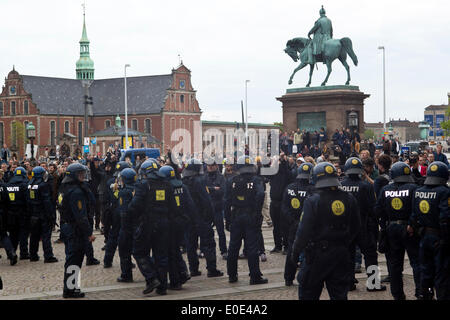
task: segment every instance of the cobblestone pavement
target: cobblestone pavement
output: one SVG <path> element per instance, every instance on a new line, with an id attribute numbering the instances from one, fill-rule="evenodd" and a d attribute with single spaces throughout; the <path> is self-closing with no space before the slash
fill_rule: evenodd
<path id="1" fill-rule="evenodd" d="M 227 276 L 216 278 L 207 278 L 205 260 L 200 258 L 201 276 L 193 278 L 184 285 L 181 291 L 169 291 L 167 296 L 159 296 L 154 292 L 146 296 L 141 293 L 146 283 L 138 270 L 134 270 L 134 283 L 125 284 L 115 281 L 120 274 L 118 253 L 116 252 L 112 268 L 104 269 L 102 264 L 95 266 L 83 266 L 81 272 L 81 288 L 86 294 L 86 299 L 92 300 L 129 299 L 150 299 L 154 300 L 165 299 L 199 299 L 203 300 L 264 299 L 297 299 L 297 286 L 288 287 L 284 286 L 283 271 L 286 256 L 279 254 L 273 254 L 267 253 L 274 247 L 272 229 L 264 224 L 263 231 L 268 261 L 260 264 L 263 275 L 269 279 L 269 283 L 264 285 L 250 286 L 248 272 L 247 260 L 239 260 L 238 266 L 239 276 L 239 282 L 229 285 Z M 0 262 L 0 274 L 3 280 L 4 288 L 0 293 L 0 300 L 11 299 L 62 299 L 64 252 L 64 245 L 53 243 L 54 254 L 60 261 L 52 264 L 44 264 L 42 254 L 40 250 L 41 259 L 37 262 L 31 262 L 27 260 L 19 260 L 18 264 L 11 267 L 3 250 Z M 365 290 L 366 274 L 356 274 L 358 279 L 357 290 L 349 293 L 349 299 L 353 300 L 382 299 L 392 300 L 389 289 L 384 292 L 370 293 Z M 414 286 L 412 280 L 412 272 L 407 260 L 405 260 L 404 282 L 407 299 L 414 299 Z M 95 231 L 97 238 L 93 245 L 96 258 L 102 261 L 104 253 L 101 249 L 104 243 L 104 237 Z M 226 261 L 222 260 L 217 249 L 218 257 L 217 262 L 218 268 L 226 274 Z M 380 255 L 379 259 L 382 275 L 386 274 L 386 266 L 384 256 Z M 325 289 L 320 299 L 328 299 L 328 295 Z M 54 232 L 52 240 L 56 240 L 58 235 Z"/>

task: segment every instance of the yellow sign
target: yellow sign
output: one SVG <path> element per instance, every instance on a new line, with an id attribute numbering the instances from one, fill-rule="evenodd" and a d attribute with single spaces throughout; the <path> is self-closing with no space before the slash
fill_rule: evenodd
<path id="1" fill-rule="evenodd" d="M 393 198 L 391 201 L 391 205 L 393 209 L 397 210 L 401 210 L 403 206 L 403 203 L 401 199 L 399 198 Z"/>
<path id="2" fill-rule="evenodd" d="M 241 201 L 244 201 L 245 199 L 245 197 L 241 196 L 237 196 L 237 199 Z"/>
<path id="3" fill-rule="evenodd" d="M 179 196 L 175 196 L 175 198 L 178 208 L 180 205 L 180 201 Z"/>
<path id="4" fill-rule="evenodd" d="M 431 171 L 434 172 L 438 170 L 438 166 L 436 165 L 432 165 L 430 168 Z"/>
<path id="5" fill-rule="evenodd" d="M 19 175 L 21 175 L 21 170 L 17 170 L 16 174 Z"/>
<path id="6" fill-rule="evenodd" d="M 343 202 L 339 200 L 336 200 L 332 202 L 331 208 L 333 213 L 337 216 L 338 216 L 342 215 L 345 211 L 345 206 Z"/>
<path id="7" fill-rule="evenodd" d="M 300 201 L 296 198 L 292 198 L 291 201 L 291 207 L 295 209 L 298 209 L 300 206 Z"/>
<path id="8" fill-rule="evenodd" d="M 156 201 L 164 201 L 165 199 L 165 190 L 156 190 Z"/>
<path id="9" fill-rule="evenodd" d="M 15 201 L 15 193 L 9 193 L 9 197 L 10 201 Z"/>
<path id="10" fill-rule="evenodd" d="M 30 199 L 35 199 L 35 194 L 33 190 L 30 190 Z"/>
<path id="11" fill-rule="evenodd" d="M 329 166 L 327 166 L 326 165 L 325 170 L 328 174 L 332 174 L 334 172 L 333 167 Z"/>
<path id="12" fill-rule="evenodd" d="M 131 147 L 133 147 L 133 138 L 132 136 L 128 136 L 128 145 L 129 149 Z M 124 135 L 122 138 L 122 144 L 124 149 L 126 149 L 126 140 Z"/>
<path id="13" fill-rule="evenodd" d="M 420 200 L 419 207 L 420 211 L 424 214 L 427 214 L 428 213 L 430 209 L 430 206 L 428 202 L 429 201 L 423 200 L 421 202 Z"/>

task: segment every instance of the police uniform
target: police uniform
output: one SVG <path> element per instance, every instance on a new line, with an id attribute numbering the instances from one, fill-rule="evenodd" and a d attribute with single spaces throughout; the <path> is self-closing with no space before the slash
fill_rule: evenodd
<path id="1" fill-rule="evenodd" d="M 450 194 L 449 189 L 446 184 L 449 175 L 447 166 L 444 163 L 436 161 L 429 165 L 427 171 L 427 176 L 424 183 L 424 186 L 417 189 L 414 194 L 413 212 L 410 218 L 410 224 L 420 235 L 419 259 L 420 269 L 420 286 L 423 299 L 430 300 L 433 298 L 433 287 L 436 292 L 436 298 L 439 300 L 450 300 L 450 270 L 449 231 L 450 216 L 449 212 Z"/>
<path id="2" fill-rule="evenodd" d="M 361 160 L 355 157 L 352 157 L 347 160 L 345 164 L 345 179 L 341 182 L 342 190 L 352 194 L 356 199 L 358 204 L 361 221 L 361 228 L 357 238 L 350 248 L 351 257 L 352 259 L 349 266 L 349 269 L 352 275 L 350 285 L 352 289 L 356 289 L 353 282 L 354 276 L 354 264 L 356 252 L 356 245 L 360 248 L 364 256 L 366 272 L 369 266 L 378 266 L 377 253 L 377 248 L 376 239 L 373 233 L 369 231 L 369 220 L 375 220 L 375 214 L 374 209 L 376 202 L 375 193 L 373 185 L 366 181 L 362 181 L 359 176 L 363 171 Z M 386 290 L 386 286 L 381 286 L 378 288 L 367 288 L 368 291 L 381 291 Z"/>
<path id="3" fill-rule="evenodd" d="M 58 191 L 58 201 L 61 202 L 61 237 L 65 245 L 66 260 L 64 266 L 64 286 L 63 297 L 68 298 L 75 298 L 84 297 L 84 295 L 76 285 L 70 279 L 75 280 L 77 271 L 72 268 L 76 265 L 80 271 L 85 253 L 85 238 L 92 236 L 92 227 L 88 220 L 88 195 L 81 186 L 82 182 L 78 180 L 77 173 L 87 171 L 81 164 L 75 163 L 68 166 L 62 184 L 67 184 L 64 188 Z"/>
<path id="4" fill-rule="evenodd" d="M 258 246 L 258 230 L 260 227 L 260 216 L 264 200 L 264 190 L 260 179 L 255 175 L 256 169 L 248 156 L 243 156 L 238 161 L 238 175 L 233 178 L 227 187 L 226 194 L 226 205 L 231 207 L 231 215 L 230 238 L 227 261 L 227 271 L 230 283 L 238 281 L 237 267 L 237 263 L 241 241 L 244 240 L 247 251 L 248 263 L 250 274 L 250 285 L 267 283 L 269 281 L 263 278 L 259 267 Z"/>
<path id="5" fill-rule="evenodd" d="M 285 218 L 285 220 L 289 222 L 289 235 L 288 239 L 289 243 L 284 272 L 284 278 L 287 286 L 292 285 L 297 269 L 297 264 L 291 261 L 292 246 L 294 241 L 300 218 L 303 208 L 304 201 L 314 192 L 314 188 L 310 183 L 310 176 L 312 171 L 313 165 L 309 163 L 305 163 L 298 167 L 296 173 L 296 181 L 288 185 L 284 191 L 282 203 L 282 212 Z"/>
<path id="6" fill-rule="evenodd" d="M 56 212 L 52 200 L 51 190 L 44 176 L 47 174 L 44 168 L 38 166 L 33 169 L 32 174 L 32 178 L 28 185 L 27 200 L 29 205 L 31 217 L 30 218 L 30 260 L 35 261 L 39 260 L 38 252 L 39 242 L 41 237 L 44 254 L 44 263 L 51 263 L 59 261 L 54 257 L 51 242 L 51 233 L 56 220 Z"/>
<path id="7" fill-rule="evenodd" d="M 349 288 L 348 284 L 350 279 L 348 269 L 350 258 L 349 246 L 355 240 L 360 228 L 360 217 L 356 199 L 350 194 L 339 189 L 340 184 L 337 175 L 336 170 L 332 164 L 327 162 L 321 162 L 313 170 L 313 177 L 315 182 L 316 192 L 304 201 L 303 211 L 293 246 L 291 258 L 295 264 L 298 260 L 300 253 L 304 250 L 305 258 L 301 271 L 298 275 L 300 300 L 319 300 L 325 282 L 331 300 L 346 300 Z"/>
<path id="8" fill-rule="evenodd" d="M 175 210 L 176 205 L 172 186 L 166 181 L 157 176 L 158 166 L 156 161 L 148 159 L 144 162 L 140 169 L 145 175 L 147 179 L 142 179 L 140 183 L 136 186 L 136 192 L 128 208 L 131 215 L 136 217 L 137 221 L 137 227 L 134 236 L 134 242 L 133 255 L 141 272 L 146 279 L 147 285 L 143 293 L 146 294 L 151 292 L 156 288 L 158 294 L 162 295 L 166 294 L 167 288 L 168 257 L 169 245 L 169 214 Z M 152 250 L 153 259 L 149 257 Z"/>
<path id="9" fill-rule="evenodd" d="M 17 256 L 13 246 L 7 232 L 7 200 L 8 194 L 6 191 L 6 187 L 4 183 L 0 179 L 0 241 L 3 245 L 6 252 L 11 265 L 15 265 L 17 262 Z"/>
<path id="10" fill-rule="evenodd" d="M 7 227 L 10 237 L 11 242 L 15 251 L 16 251 L 20 242 L 20 259 L 29 259 L 28 242 L 30 217 L 29 212 L 27 209 L 26 194 L 28 190 L 28 179 L 26 174 L 26 170 L 22 167 L 17 167 L 14 172 L 14 176 L 10 178 L 6 186 L 6 191 L 8 195 L 8 204 Z"/>
<path id="11" fill-rule="evenodd" d="M 209 277 L 215 277 L 224 275 L 221 271 L 217 270 L 216 259 L 216 244 L 214 238 L 214 232 L 212 226 L 214 219 L 214 209 L 203 175 L 203 165 L 198 159 L 191 159 L 186 163 L 186 167 L 183 171 L 183 176 L 182 181 L 187 187 L 191 195 L 199 217 L 197 224 L 191 223 L 189 227 L 187 239 L 187 253 L 190 272 L 191 276 L 197 276 L 202 273 L 198 270 L 199 264 L 199 259 L 197 254 L 198 244 L 198 238 L 200 237 L 200 242 L 201 249 L 204 254 Z"/>
<path id="12" fill-rule="evenodd" d="M 212 172 L 208 172 L 205 176 L 206 182 L 210 196 L 212 200 L 214 209 L 214 223 L 219 239 L 219 248 L 222 255 L 227 254 L 226 239 L 224 229 L 224 195 L 225 191 L 226 183 L 224 176 L 217 170 Z M 219 186 L 218 190 L 214 189 Z"/>
<path id="13" fill-rule="evenodd" d="M 126 161 L 121 161 L 117 164 L 115 173 L 116 179 L 114 183 L 110 185 L 109 193 L 109 197 L 111 202 L 110 207 L 110 217 L 111 227 L 109 231 L 108 236 L 105 247 L 104 264 L 104 268 L 108 268 L 112 267 L 112 264 L 116 249 L 117 249 L 118 243 L 119 234 L 121 226 L 121 218 L 119 210 L 119 195 L 121 186 L 119 186 L 119 181 L 118 177 L 121 171 L 131 166 Z"/>
<path id="14" fill-rule="evenodd" d="M 190 279 L 186 263 L 183 258 L 180 248 L 184 241 L 184 235 L 186 230 L 186 226 L 191 222 L 195 224 L 197 223 L 198 219 L 193 201 L 189 191 L 182 181 L 176 178 L 175 170 L 170 166 L 164 166 L 159 169 L 158 175 L 170 182 L 173 188 L 177 207 L 175 211 L 170 215 L 169 228 L 170 239 L 169 240 L 169 276 L 170 284 L 169 288 L 173 290 L 180 290 L 183 284 Z"/>
<path id="15" fill-rule="evenodd" d="M 405 300 L 403 288 L 402 272 L 403 270 L 405 250 L 407 252 L 412 269 L 416 288 L 416 297 L 420 297 L 420 273 L 418 261 L 419 241 L 418 236 L 408 236 L 406 232 L 408 221 L 412 212 L 412 200 L 417 187 L 413 182 L 411 175 L 411 171 L 408 165 L 402 162 L 397 162 L 392 166 L 390 174 L 394 182 L 383 187 L 377 200 L 376 209 L 376 213 L 380 220 L 380 231 L 381 235 L 386 235 L 387 244 L 386 253 L 387 262 L 389 267 L 391 293 L 395 300 Z"/>
<path id="16" fill-rule="evenodd" d="M 124 184 L 123 188 L 120 189 L 119 194 L 119 204 L 118 209 L 121 221 L 120 224 L 120 228 L 118 240 L 118 248 L 120 260 L 121 274 L 117 280 L 120 282 L 133 282 L 132 271 L 132 262 L 131 258 L 133 246 L 133 231 L 134 233 L 136 223 L 134 218 L 128 211 L 128 207 L 135 194 L 135 184 L 137 176 L 135 171 L 130 168 L 126 168 L 121 173 L 121 178 Z"/>

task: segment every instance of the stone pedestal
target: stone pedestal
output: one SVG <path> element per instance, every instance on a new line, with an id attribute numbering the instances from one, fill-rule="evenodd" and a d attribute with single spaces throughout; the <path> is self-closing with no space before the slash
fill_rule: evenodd
<path id="1" fill-rule="evenodd" d="M 348 115 L 353 109 L 358 115 L 358 131 L 361 135 L 364 131 L 364 100 L 370 96 L 360 91 L 358 86 L 342 86 L 331 86 L 287 89 L 286 94 L 275 99 L 282 102 L 284 129 L 290 131 L 300 129 L 310 131 L 319 130 L 322 125 L 326 129 L 329 141 L 336 130 L 349 127 L 348 122 Z"/>

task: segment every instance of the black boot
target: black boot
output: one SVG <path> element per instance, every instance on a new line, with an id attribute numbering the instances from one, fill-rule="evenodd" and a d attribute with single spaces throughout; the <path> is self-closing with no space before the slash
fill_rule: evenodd
<path id="1" fill-rule="evenodd" d="M 143 291 L 143 294 L 148 294 L 152 292 L 156 287 L 160 286 L 160 283 L 158 279 L 154 278 L 147 282 L 146 287 Z"/>
<path id="2" fill-rule="evenodd" d="M 215 269 L 215 270 L 208 271 L 207 276 L 208 277 L 220 277 L 224 275 L 224 273 L 219 270 Z"/>
<path id="3" fill-rule="evenodd" d="M 129 283 L 133 282 L 133 280 L 132 276 L 128 277 L 125 277 L 121 276 L 117 278 L 117 280 L 118 282 Z"/>
<path id="4" fill-rule="evenodd" d="M 78 289 L 71 291 L 67 291 L 63 293 L 63 298 L 84 298 L 85 296 L 85 294 Z"/>
<path id="5" fill-rule="evenodd" d="M 260 277 L 255 279 L 250 279 L 250 285 L 253 285 L 264 284 L 268 283 L 268 279 Z"/>
<path id="6" fill-rule="evenodd" d="M 16 253 L 14 253 L 14 252 L 10 254 L 9 257 L 10 261 L 10 265 L 12 266 L 16 264 L 17 264 L 18 257 Z"/>
<path id="7" fill-rule="evenodd" d="M 101 264 L 100 263 L 100 261 L 98 259 L 94 258 L 90 259 L 89 258 L 86 262 L 86 266 L 97 265 Z"/>
<path id="8" fill-rule="evenodd" d="M 55 257 L 53 256 L 47 259 L 44 259 L 44 263 L 53 263 L 58 262 L 58 259 Z"/>

